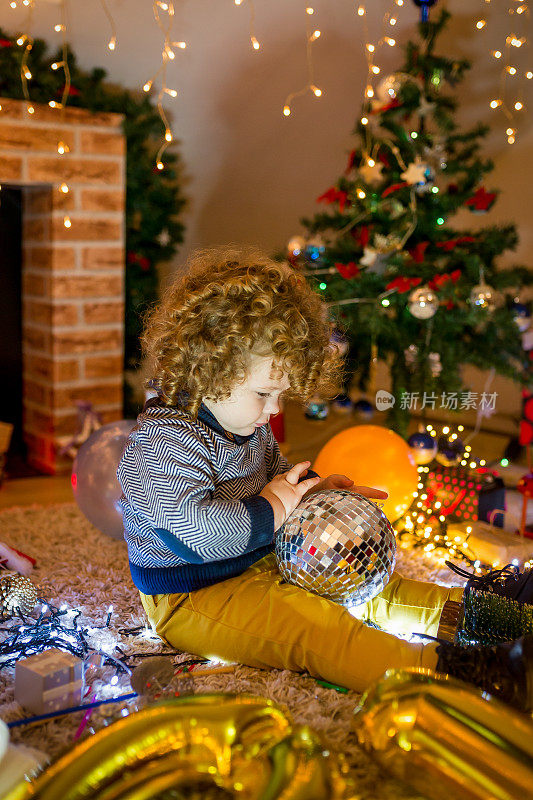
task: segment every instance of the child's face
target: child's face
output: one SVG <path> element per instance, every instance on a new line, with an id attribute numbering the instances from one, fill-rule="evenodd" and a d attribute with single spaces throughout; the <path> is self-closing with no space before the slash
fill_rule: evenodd
<path id="1" fill-rule="evenodd" d="M 273 362 L 270 356 L 258 356 L 251 353 L 249 370 L 244 382 L 235 386 L 229 398 L 221 401 L 214 401 L 204 398 L 203 402 L 225 430 L 240 435 L 251 435 L 257 427 L 268 423 L 270 416 L 279 412 L 279 400 L 281 393 L 287 390 L 290 386 L 289 378 L 283 373 L 279 378 L 279 371 L 272 369 Z"/>

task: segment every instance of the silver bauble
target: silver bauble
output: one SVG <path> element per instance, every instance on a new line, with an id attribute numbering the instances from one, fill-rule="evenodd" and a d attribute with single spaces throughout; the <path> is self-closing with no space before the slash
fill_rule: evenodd
<path id="1" fill-rule="evenodd" d="M 379 83 L 376 88 L 376 96 L 383 102 L 388 103 L 395 99 L 404 83 L 412 77 L 403 73 L 396 72 L 384 77 Z"/>
<path id="2" fill-rule="evenodd" d="M 494 289 L 484 282 L 474 286 L 470 294 L 470 301 L 473 306 L 491 311 L 495 309 L 496 305 L 496 294 Z"/>
<path id="3" fill-rule="evenodd" d="M 439 301 L 435 292 L 427 286 L 421 286 L 413 290 L 409 296 L 409 310 L 413 316 L 419 319 L 428 319 L 434 316 L 438 308 Z"/>
<path id="4" fill-rule="evenodd" d="M 276 534 L 275 549 L 279 571 L 285 581 L 346 606 L 354 606 L 367 602 L 382 591 L 391 577 L 395 565 L 396 543 L 394 532 L 388 520 L 378 506 L 366 497 L 345 491 L 325 490 L 312 494 L 299 505 Z"/>

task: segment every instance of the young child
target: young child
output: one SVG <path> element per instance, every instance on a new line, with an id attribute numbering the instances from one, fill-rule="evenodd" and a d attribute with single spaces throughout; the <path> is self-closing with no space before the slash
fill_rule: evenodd
<path id="1" fill-rule="evenodd" d="M 381 595 L 356 610 L 357 618 L 338 604 L 281 581 L 272 551 L 274 534 L 305 495 L 323 489 L 344 489 L 381 500 L 386 493 L 355 484 L 344 475 L 316 476 L 307 462 L 290 465 L 281 454 L 268 423 L 271 415 L 278 413 L 281 394 L 305 402 L 315 393 L 331 397 L 338 391 L 341 363 L 337 348 L 330 346 L 330 328 L 324 303 L 296 273 L 254 251 L 200 251 L 191 260 L 187 273 L 177 278 L 148 320 L 143 343 L 153 366 L 151 383 L 158 395 L 147 402 L 131 434 L 117 471 L 123 491 L 122 508 L 132 576 L 153 629 L 174 648 L 208 657 L 240 662 L 254 667 L 292 669 L 361 691 L 389 667 L 420 666 L 451 673 L 496 693 L 523 709 L 533 706 L 533 645 L 529 638 L 491 648 L 462 648 L 452 643 L 462 612 L 462 591 L 404 579 L 395 573 Z M 366 619 L 392 632 L 428 634 L 443 641 L 411 642 L 363 623 Z"/>

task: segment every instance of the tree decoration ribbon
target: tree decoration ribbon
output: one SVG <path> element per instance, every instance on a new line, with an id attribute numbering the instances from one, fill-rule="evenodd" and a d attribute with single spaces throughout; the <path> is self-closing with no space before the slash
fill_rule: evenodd
<path id="1" fill-rule="evenodd" d="M 431 800 L 448 800 L 461 797 L 471 800 L 485 800 L 490 797 L 506 800 L 530 796 L 533 779 L 533 722 L 525 715 L 519 714 L 507 705 L 458 680 L 422 668 L 390 670 L 366 692 L 356 710 L 355 731 L 360 745 L 397 778 L 405 781 Z"/>
<path id="2" fill-rule="evenodd" d="M 167 796 L 167 792 L 182 797 L 198 797 L 220 791 L 225 797 L 268 798 L 298 798 L 302 800 L 343 800 L 352 795 L 345 777 L 346 768 L 342 758 L 329 753 L 316 733 L 306 726 L 293 726 L 291 719 L 278 705 L 267 699 L 249 695 L 204 694 L 200 696 L 182 697 L 151 706 L 121 719 L 74 747 L 31 783 L 23 780 L 3 800 L 71 800 L 115 798 L 130 800 Z"/>
<path id="3" fill-rule="evenodd" d="M 338 202 L 341 213 L 343 212 L 345 207 L 348 200 L 348 196 L 347 192 L 331 187 L 327 191 L 317 198 L 317 202 L 325 202 L 329 204 L 336 202 Z"/>
<path id="4" fill-rule="evenodd" d="M 435 291 L 450 282 L 454 284 L 458 281 L 461 276 L 461 270 L 457 269 L 450 273 L 444 273 L 436 276 L 428 282 L 428 286 Z"/>
<path id="5" fill-rule="evenodd" d="M 392 281 L 387 284 L 386 287 L 387 290 L 391 290 L 395 289 L 401 294 L 409 291 L 419 285 L 423 280 L 419 277 L 411 277 L 399 276 Z"/>
<path id="6" fill-rule="evenodd" d="M 437 243 L 436 246 L 448 252 L 452 250 L 457 246 L 462 244 L 471 243 L 476 241 L 475 237 L 466 235 L 452 239 Z"/>

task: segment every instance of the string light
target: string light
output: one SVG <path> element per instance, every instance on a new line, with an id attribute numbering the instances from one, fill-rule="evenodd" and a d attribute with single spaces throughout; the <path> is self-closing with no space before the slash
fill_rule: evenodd
<path id="1" fill-rule="evenodd" d="M 117 44 L 117 34 L 114 21 L 112 16 L 109 10 L 106 0 L 100 0 L 103 10 L 107 17 L 110 24 L 111 30 L 111 36 L 108 43 L 108 49 L 111 51 L 115 51 Z"/>
<path id="2" fill-rule="evenodd" d="M 261 47 L 260 43 L 257 39 L 255 35 L 255 9 L 254 0 L 248 0 L 248 3 L 250 11 L 250 31 L 249 36 L 250 40 L 253 50 L 258 51 Z M 310 7 L 306 7 L 306 13 L 310 14 L 314 14 L 314 9 Z M 243 0 L 239 0 L 239 2 L 235 1 L 235 5 L 239 6 L 242 5 Z"/>
<path id="3" fill-rule="evenodd" d="M 164 164 L 162 160 L 163 153 L 173 140 L 170 125 L 162 104 L 162 100 L 165 94 L 173 98 L 177 97 L 178 91 L 167 86 L 167 70 L 168 62 L 174 60 L 175 56 L 172 46 L 186 49 L 186 42 L 174 42 L 171 35 L 175 12 L 173 2 L 161 2 L 161 0 L 154 0 L 152 9 L 155 21 L 163 33 L 162 58 L 161 65 L 157 71 L 142 87 L 145 92 L 149 92 L 153 85 L 155 79 L 159 76 L 161 86 L 157 100 L 157 108 L 165 130 L 163 141 L 156 155 L 156 167 L 159 171 L 164 169 Z M 162 19 L 160 12 L 164 12 L 167 16 L 166 21 Z"/>
<path id="4" fill-rule="evenodd" d="M 306 55 L 308 74 L 308 83 L 303 89 L 289 94 L 285 100 L 283 107 L 283 115 L 287 117 L 291 115 L 291 103 L 294 98 L 304 95 L 309 91 L 313 93 L 315 97 L 320 98 L 324 92 L 315 84 L 314 75 L 314 70 L 312 56 L 312 45 L 321 36 L 321 31 L 316 29 L 311 32 L 310 17 L 314 15 L 314 9 L 311 7 L 306 7 L 307 18 L 306 25 Z"/>
<path id="5" fill-rule="evenodd" d="M 513 130 L 511 134 L 507 133 L 507 140 L 509 144 L 514 144 L 516 140 L 516 134 L 515 113 L 523 110 L 524 106 L 523 99 L 520 95 L 519 76 L 524 75 L 527 79 L 530 74 L 533 78 L 533 73 L 522 71 L 516 62 L 519 53 L 511 52 L 511 48 L 519 49 L 528 44 L 528 38 L 516 30 L 512 30 L 505 37 L 505 49 L 493 49 L 489 51 L 492 57 L 501 63 L 499 95 L 488 102 L 491 109 L 502 109 L 508 124 L 513 124 Z M 508 5 L 508 14 L 512 19 L 516 12 L 520 19 L 524 11 L 529 11 L 528 6 L 521 0 L 516 0 L 520 5 Z M 481 18 L 476 23 L 476 28 L 481 31 L 487 24 L 487 19 Z M 515 78 L 512 85 L 507 85 L 508 76 Z M 515 27 L 517 21 L 511 20 L 511 24 Z M 511 99 L 509 95 L 511 90 L 515 96 Z"/>

